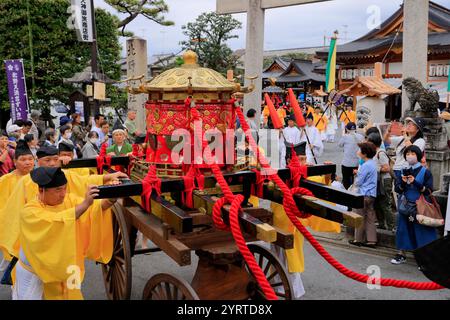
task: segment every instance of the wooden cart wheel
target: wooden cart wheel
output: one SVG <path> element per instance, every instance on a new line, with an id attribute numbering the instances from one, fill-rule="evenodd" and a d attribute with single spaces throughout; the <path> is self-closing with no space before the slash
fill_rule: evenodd
<path id="1" fill-rule="evenodd" d="M 129 300 L 131 295 L 132 274 L 131 265 L 130 242 L 127 226 L 122 207 L 117 203 L 112 207 L 113 217 L 113 238 L 114 244 L 112 257 L 109 263 L 102 265 L 102 269 L 106 292 L 108 299 L 113 300 Z"/>
<path id="2" fill-rule="evenodd" d="M 169 274 L 161 273 L 150 278 L 145 287 L 143 293 L 143 300 L 199 300 L 199 298 L 195 291 L 189 283 L 183 279 Z"/>
<path id="3" fill-rule="evenodd" d="M 277 257 L 273 255 L 270 251 L 257 244 L 249 244 L 248 247 L 253 254 L 258 264 L 263 271 L 264 274 L 274 290 L 279 299 L 292 300 L 293 294 L 292 286 L 286 270 Z M 256 300 L 265 299 L 264 293 L 256 282 L 249 288 L 251 298 Z M 250 274 L 251 272 L 247 265 L 247 267 Z"/>

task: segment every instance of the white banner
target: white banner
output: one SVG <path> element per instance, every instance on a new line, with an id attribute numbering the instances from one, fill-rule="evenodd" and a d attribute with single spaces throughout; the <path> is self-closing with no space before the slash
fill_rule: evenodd
<path id="1" fill-rule="evenodd" d="M 77 33 L 79 41 L 84 42 L 93 42 L 93 16 L 92 18 L 93 10 L 90 0 L 71 0 L 73 22 L 75 26 Z"/>

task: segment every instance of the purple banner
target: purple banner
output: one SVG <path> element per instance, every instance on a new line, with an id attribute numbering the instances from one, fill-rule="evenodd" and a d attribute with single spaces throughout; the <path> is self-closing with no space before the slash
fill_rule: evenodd
<path id="1" fill-rule="evenodd" d="M 23 61 L 18 59 L 16 60 L 5 60 L 6 73 L 7 77 L 8 86 L 9 98 L 11 109 L 11 117 L 13 122 L 17 120 L 24 120 L 28 118 L 28 100 L 24 72 Z"/>

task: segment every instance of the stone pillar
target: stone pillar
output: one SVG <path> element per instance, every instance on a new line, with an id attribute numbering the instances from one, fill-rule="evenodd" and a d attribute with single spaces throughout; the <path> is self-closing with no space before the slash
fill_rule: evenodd
<path id="1" fill-rule="evenodd" d="M 409 77 L 413 77 L 419 80 L 425 86 L 427 81 L 428 41 L 429 0 L 404 0 L 403 50 L 403 80 Z M 403 90 L 402 103 L 402 116 L 409 107 L 409 100 L 406 94 L 405 90 Z"/>
<path id="2" fill-rule="evenodd" d="M 144 74 L 144 82 L 147 77 L 147 40 L 137 37 L 133 37 L 127 40 L 127 78 L 131 78 L 140 76 Z M 128 110 L 133 110 L 137 112 L 136 121 L 137 130 L 141 132 L 145 132 L 146 126 L 146 117 L 145 104 L 148 98 L 148 94 L 132 94 L 128 93 Z M 142 82 L 138 80 L 136 81 L 130 81 L 129 85 L 133 87 L 138 87 Z"/>
<path id="3" fill-rule="evenodd" d="M 244 109 L 245 113 L 252 108 L 256 110 L 257 112 L 256 118 L 259 125 L 259 121 L 261 112 L 262 88 L 262 76 L 263 62 L 264 40 L 264 25 L 265 13 L 263 9 L 261 9 L 261 0 L 249 0 L 247 16 L 246 52 L 245 53 L 245 76 L 249 77 L 257 75 L 259 77 L 254 81 L 255 89 L 252 93 L 244 95 Z M 250 85 L 251 81 L 245 78 L 245 86 Z"/>

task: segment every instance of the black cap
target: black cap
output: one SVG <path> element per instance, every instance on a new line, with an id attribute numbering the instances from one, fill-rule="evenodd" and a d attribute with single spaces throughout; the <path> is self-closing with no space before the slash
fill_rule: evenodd
<path id="1" fill-rule="evenodd" d="M 348 122 L 345 128 L 350 131 L 353 131 L 357 129 L 356 126 L 357 125 L 353 122 L 349 122 L 349 124 Z"/>
<path id="2" fill-rule="evenodd" d="M 15 159 L 17 160 L 20 156 L 27 155 L 32 155 L 32 153 L 27 144 L 24 140 L 19 140 L 17 143 L 16 148 L 14 154 Z"/>
<path id="3" fill-rule="evenodd" d="M 135 138 L 135 144 L 141 144 L 145 143 L 146 137 L 145 133 L 140 135 Z"/>
<path id="4" fill-rule="evenodd" d="M 291 120 L 295 122 L 296 120 L 295 115 L 294 114 L 290 114 L 287 118 L 288 121 Z"/>
<path id="5" fill-rule="evenodd" d="M 58 150 L 56 147 L 52 146 L 44 146 L 39 149 L 36 154 L 38 159 L 45 157 L 50 156 L 58 155 Z"/>
<path id="6" fill-rule="evenodd" d="M 306 119 L 309 119 L 314 120 L 314 117 L 312 113 L 308 113 L 306 117 Z"/>
<path id="7" fill-rule="evenodd" d="M 67 184 L 67 180 L 64 173 L 60 168 L 40 167 L 33 170 L 30 174 L 33 181 L 41 188 L 56 188 Z"/>
<path id="8" fill-rule="evenodd" d="M 66 152 L 71 152 L 73 151 L 75 147 L 71 144 L 64 142 L 60 142 L 58 146 L 59 152 L 63 152 L 68 151 Z"/>

